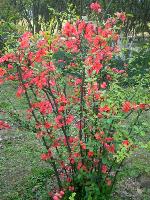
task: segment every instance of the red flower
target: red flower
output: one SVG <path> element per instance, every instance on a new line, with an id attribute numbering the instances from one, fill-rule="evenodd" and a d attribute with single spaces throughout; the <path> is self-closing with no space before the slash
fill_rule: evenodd
<path id="1" fill-rule="evenodd" d="M 106 173 L 107 171 L 107 166 L 103 164 L 102 167 L 101 171 L 102 169 L 102 173 Z"/>
<path id="2" fill-rule="evenodd" d="M 105 143 L 104 145 L 108 152 L 113 153 L 115 152 L 115 148 L 114 144 L 108 145 L 110 144 Z"/>
<path id="3" fill-rule="evenodd" d="M 139 104 L 138 106 L 135 102 L 134 104 L 133 102 L 132 107 L 134 110 L 138 110 L 139 108 Z"/>
<path id="4" fill-rule="evenodd" d="M 101 5 L 97 2 L 93 3 L 92 2 L 90 6 L 91 10 L 92 10 L 99 13 L 100 11 L 101 13 Z"/>
<path id="5" fill-rule="evenodd" d="M 101 84 L 101 88 L 105 89 L 107 87 L 107 83 L 105 82 L 104 82 Z"/>
<path id="6" fill-rule="evenodd" d="M 116 13 L 115 13 L 118 19 L 120 19 L 123 23 L 126 19 L 126 17 L 125 13 L 121 12 L 120 13 L 118 12 Z"/>
<path id="7" fill-rule="evenodd" d="M 4 82 L 1 78 L 0 81 L 0 85 L 4 83 Z"/>
<path id="8" fill-rule="evenodd" d="M 8 69 L 13 69 L 13 66 L 10 64 L 8 64 Z"/>
<path id="9" fill-rule="evenodd" d="M 104 134 L 104 132 L 102 130 L 99 134 L 98 131 L 95 135 L 95 137 L 97 140 L 101 140 Z"/>
<path id="10" fill-rule="evenodd" d="M 65 110 L 65 106 L 61 106 L 58 108 L 58 112 L 63 112 Z"/>
<path id="11" fill-rule="evenodd" d="M 129 101 L 127 101 L 123 103 L 122 108 L 123 113 L 124 112 L 128 112 L 132 109 L 131 104 Z"/>
<path id="12" fill-rule="evenodd" d="M 40 111 L 40 113 L 44 114 L 42 115 L 50 114 L 52 111 L 52 107 L 50 103 L 48 102 L 50 101 L 43 101 L 39 102 L 32 104 L 33 109 L 34 108 L 38 108 Z"/>
<path id="13" fill-rule="evenodd" d="M 76 158 L 80 157 L 80 153 L 76 153 L 78 152 L 74 153 L 74 157 Z"/>
<path id="14" fill-rule="evenodd" d="M 77 33 L 77 32 L 74 26 L 68 22 L 64 25 L 63 30 L 63 34 L 69 37 L 69 36 L 74 35 L 78 34 Z"/>
<path id="15" fill-rule="evenodd" d="M 16 94 L 16 95 L 19 99 L 24 92 L 25 94 L 25 90 L 21 87 L 19 87 Z"/>
<path id="16" fill-rule="evenodd" d="M 44 153 L 41 155 L 41 159 L 45 161 L 52 157 L 52 153 L 49 149 L 48 152 L 49 153 Z"/>
<path id="17" fill-rule="evenodd" d="M 69 190 L 72 191 L 74 191 L 74 186 L 69 186 Z"/>
<path id="18" fill-rule="evenodd" d="M 29 42 L 30 41 L 26 40 L 23 39 L 20 43 L 20 47 L 22 48 L 26 48 L 29 47 Z"/>
<path id="19" fill-rule="evenodd" d="M 2 68 L 0 68 L 0 76 L 4 76 L 5 73 L 6 75 L 6 70 Z"/>
<path id="20" fill-rule="evenodd" d="M 36 135 L 37 140 L 38 139 L 42 138 L 45 134 L 45 132 L 43 131 L 38 132 Z"/>
<path id="21" fill-rule="evenodd" d="M 101 138 L 100 134 L 98 133 L 96 133 L 95 136 L 96 140 L 100 140 Z"/>
<path id="22" fill-rule="evenodd" d="M 70 163 L 72 164 L 76 163 L 75 162 L 74 158 L 69 158 Z"/>
<path id="23" fill-rule="evenodd" d="M 122 143 L 123 145 L 127 147 L 129 145 L 129 141 L 128 140 L 124 140 Z"/>
<path id="24" fill-rule="evenodd" d="M 30 70 L 26 71 L 23 75 L 23 79 L 27 79 L 31 78 L 33 74 L 33 70 Z"/>
<path id="25" fill-rule="evenodd" d="M 69 177 L 68 176 L 66 180 L 68 183 L 72 182 L 72 179 Z"/>
<path id="26" fill-rule="evenodd" d="M 79 78 L 75 80 L 75 86 L 80 84 L 81 82 L 82 84 L 82 79 L 79 79 Z"/>
<path id="27" fill-rule="evenodd" d="M 59 103 L 63 106 L 65 106 L 68 102 L 65 96 L 61 95 L 57 100 L 56 98 L 56 102 Z"/>
<path id="28" fill-rule="evenodd" d="M 73 119 L 74 121 L 74 116 L 72 115 L 68 115 L 67 120 L 66 118 L 66 123 L 67 125 L 72 123 Z"/>
<path id="29" fill-rule="evenodd" d="M 5 79 L 8 80 L 15 80 L 15 76 L 11 75 L 10 75 Z"/>
<path id="30" fill-rule="evenodd" d="M 58 200 L 61 199 L 57 196 L 54 196 L 53 199 L 54 200 Z"/>
<path id="31" fill-rule="evenodd" d="M 64 193 L 65 192 L 61 190 L 60 192 L 56 192 L 54 196 L 53 195 L 53 200 L 59 200 L 63 198 Z M 51 195 L 50 194 L 50 196 L 51 196 Z"/>
<path id="32" fill-rule="evenodd" d="M 85 150 L 86 150 L 86 144 L 81 141 L 80 144 L 82 149 Z"/>
<path id="33" fill-rule="evenodd" d="M 145 109 L 146 108 L 146 104 L 140 103 L 139 106 L 140 109 Z"/>
<path id="34" fill-rule="evenodd" d="M 3 129 L 10 129 L 11 128 L 10 125 L 5 122 L 1 120 L 0 121 L 0 130 Z"/>
<path id="35" fill-rule="evenodd" d="M 86 25 L 85 21 L 80 21 L 76 24 L 78 25 L 78 34 L 81 34 L 84 29 Z"/>
<path id="36" fill-rule="evenodd" d="M 55 119 L 55 121 L 57 125 L 59 128 L 64 126 L 65 125 L 62 115 L 58 115 Z"/>
<path id="37" fill-rule="evenodd" d="M 48 158 L 47 159 L 47 154 L 43 153 L 42 155 L 41 153 L 41 159 L 43 160 L 47 160 Z"/>
<path id="38" fill-rule="evenodd" d="M 62 195 L 64 195 L 64 191 L 61 190 L 60 193 Z"/>
<path id="39" fill-rule="evenodd" d="M 92 66 L 92 70 L 95 70 L 97 74 L 98 74 L 101 69 L 102 69 L 103 65 L 100 63 L 96 63 Z"/>
<path id="40" fill-rule="evenodd" d="M 101 112 L 110 112 L 110 108 L 106 105 L 104 107 L 100 107 L 98 110 Z"/>
<path id="41" fill-rule="evenodd" d="M 44 125 L 46 129 L 48 129 L 53 125 L 51 123 L 47 122 L 46 121 Z"/>
<path id="42" fill-rule="evenodd" d="M 125 70 L 121 70 L 114 68 L 112 68 L 112 71 L 116 73 L 121 74 L 125 72 Z"/>
<path id="43" fill-rule="evenodd" d="M 112 79 L 112 77 L 108 74 L 107 73 L 106 78 L 107 80 L 111 81 Z"/>
<path id="44" fill-rule="evenodd" d="M 79 162 L 77 166 L 77 168 L 79 171 L 82 166 L 82 162 Z"/>
<path id="45" fill-rule="evenodd" d="M 93 157 L 94 153 L 93 151 L 88 151 L 88 157 Z"/>
<path id="46" fill-rule="evenodd" d="M 105 138 L 106 143 L 107 142 L 110 142 L 114 140 L 112 139 L 114 138 L 109 137 Z"/>

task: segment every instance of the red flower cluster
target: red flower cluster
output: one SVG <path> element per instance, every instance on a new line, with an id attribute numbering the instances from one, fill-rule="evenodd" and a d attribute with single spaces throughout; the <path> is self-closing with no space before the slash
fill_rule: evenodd
<path id="1" fill-rule="evenodd" d="M 101 5 L 97 2 L 93 3 L 92 2 L 90 6 L 91 10 L 92 10 L 96 12 L 100 13 L 102 8 L 101 9 Z"/>
<path id="2" fill-rule="evenodd" d="M 138 110 L 139 109 L 144 110 L 149 108 L 150 106 L 150 105 L 142 103 L 138 104 L 132 103 L 128 101 L 127 101 L 123 103 L 122 106 L 122 111 L 124 112 L 128 112 L 132 110 Z"/>
<path id="3" fill-rule="evenodd" d="M 124 112 L 129 112 L 132 108 L 131 103 L 128 101 L 127 101 L 123 103 L 122 110 Z"/>
<path id="4" fill-rule="evenodd" d="M 43 153 L 41 156 L 41 159 L 45 161 L 46 160 L 47 160 L 52 157 L 52 153 L 51 150 L 47 150 L 49 151 L 47 153 Z"/>
<path id="5" fill-rule="evenodd" d="M 121 12 L 116 12 L 118 13 L 115 13 L 119 20 L 120 19 L 123 23 L 126 19 L 126 17 L 125 13 Z"/>
<path id="6" fill-rule="evenodd" d="M 9 124 L 1 120 L 0 121 L 0 130 L 3 129 L 10 129 L 11 128 Z"/>
<path id="7" fill-rule="evenodd" d="M 129 142 L 128 140 L 125 140 L 121 143 L 125 146 L 128 147 L 130 143 Z"/>

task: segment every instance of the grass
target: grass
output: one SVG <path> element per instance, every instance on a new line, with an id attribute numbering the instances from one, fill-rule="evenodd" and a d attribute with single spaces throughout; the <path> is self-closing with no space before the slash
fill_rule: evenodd
<path id="1" fill-rule="evenodd" d="M 2 133 L 1 136 L 2 138 L 7 135 L 8 138 L 2 141 L 0 165 L 0 169 L 1 189 L 0 194 L 1 200 L 28 199 L 32 199 L 36 195 L 40 195 L 40 196 L 44 195 L 44 199 L 46 199 L 46 187 L 45 189 L 47 179 L 49 178 L 52 172 L 49 166 L 44 163 L 40 160 L 40 156 L 42 149 L 41 145 L 37 142 L 33 134 L 34 133 L 25 132 L 17 130 L 10 130 Z M 36 192 L 35 189 L 33 189 L 36 188 Z"/>

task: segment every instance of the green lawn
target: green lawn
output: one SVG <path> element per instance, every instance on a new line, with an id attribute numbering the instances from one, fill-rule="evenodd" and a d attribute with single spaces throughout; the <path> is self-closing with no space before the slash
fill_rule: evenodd
<path id="1" fill-rule="evenodd" d="M 29 199 L 38 199 L 35 197 L 41 197 L 39 199 L 47 199 L 48 196 L 46 192 L 46 183 L 50 177 L 51 171 L 50 167 L 40 160 L 40 155 L 42 147 L 36 140 L 33 133 L 22 131 L 16 130 L 18 129 L 12 130 L 7 131 L 0 131 L 1 143 L 1 147 L 0 151 L 1 155 L 0 160 L 0 178 L 1 182 L 0 191 L 1 200 L 5 200 L 9 199 L 14 200 Z"/>

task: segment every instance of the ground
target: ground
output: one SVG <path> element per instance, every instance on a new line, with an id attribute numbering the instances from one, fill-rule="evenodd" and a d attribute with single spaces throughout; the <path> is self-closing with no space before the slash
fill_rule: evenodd
<path id="1" fill-rule="evenodd" d="M 41 146 L 34 138 L 34 135 L 31 133 L 23 131 L 19 131 L 18 129 L 11 129 L 7 131 L 1 130 L 0 133 L 0 141 L 1 139 L 0 150 L 1 155 L 0 162 L 0 178 L 1 182 L 0 191 L 1 200 L 5 200 L 10 199 L 14 200 L 29 199 L 34 199 L 38 194 L 34 190 L 40 186 L 40 192 L 39 196 L 43 197 L 42 196 L 45 192 L 44 183 L 46 183 L 46 178 L 49 178 L 51 171 L 50 166 L 48 166 L 40 160 Z M 44 196 L 42 199 L 46 199 Z M 45 170 L 45 175 L 44 173 Z"/>

